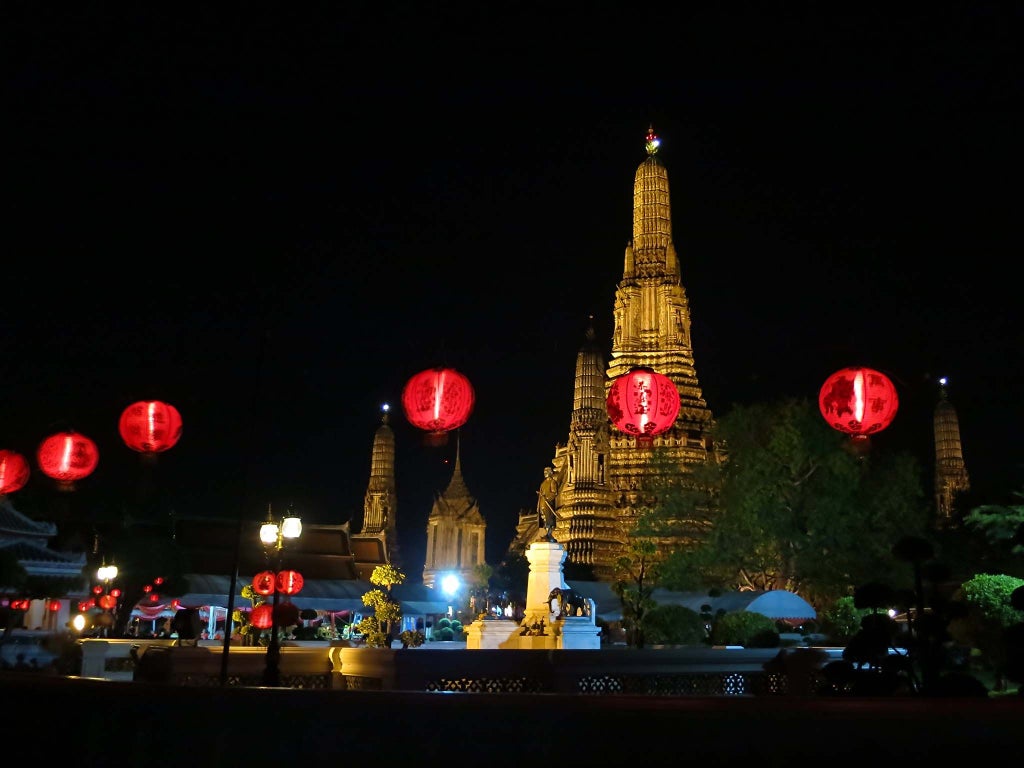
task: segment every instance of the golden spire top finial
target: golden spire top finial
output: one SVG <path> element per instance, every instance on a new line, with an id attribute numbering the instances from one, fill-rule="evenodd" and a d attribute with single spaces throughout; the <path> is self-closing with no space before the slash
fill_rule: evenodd
<path id="1" fill-rule="evenodd" d="M 653 125 L 650 125 L 646 137 L 646 144 L 645 144 L 648 155 L 652 156 L 656 154 L 660 146 L 660 140 L 654 132 Z"/>

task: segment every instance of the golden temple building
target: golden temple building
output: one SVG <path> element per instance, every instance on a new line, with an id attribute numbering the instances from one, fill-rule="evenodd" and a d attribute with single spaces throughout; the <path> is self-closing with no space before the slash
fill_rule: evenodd
<path id="1" fill-rule="evenodd" d="M 651 128 L 646 137 L 647 157 L 635 171 L 632 236 L 625 249 L 623 274 L 615 293 L 611 357 L 607 364 L 595 340 L 592 324 L 578 353 L 568 440 L 556 447 L 552 462 L 557 483 L 553 537 L 567 549 L 567 562 L 591 567 L 596 579 L 611 580 L 617 558 L 622 554 L 640 506 L 652 501 L 652 488 L 662 482 L 684 483 L 693 465 L 721 460 L 722 453 L 712 440 L 713 416 L 704 399 L 697 375 L 691 338 L 690 306 L 681 278 L 681 265 L 672 237 L 670 190 L 667 169 L 658 156 L 660 142 Z M 616 428 L 609 420 L 606 408 L 607 393 L 615 380 L 637 367 L 648 367 L 670 378 L 680 393 L 680 410 L 672 428 L 645 442 Z M 512 550 L 525 548 L 540 533 L 538 513 L 522 512 Z M 677 535 L 662 542 L 668 547 L 693 541 L 693 531 L 704 521 L 678 521 Z"/>

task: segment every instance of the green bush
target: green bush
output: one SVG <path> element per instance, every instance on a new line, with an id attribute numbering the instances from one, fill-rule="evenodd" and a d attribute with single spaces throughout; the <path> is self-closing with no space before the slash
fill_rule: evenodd
<path id="1" fill-rule="evenodd" d="M 705 630 L 705 622 L 701 615 L 691 609 L 677 605 L 657 605 L 646 613 L 643 620 L 643 630 L 646 644 L 698 645 L 707 643 L 707 634 Z"/>
<path id="2" fill-rule="evenodd" d="M 441 626 L 434 634 L 439 641 L 451 641 L 454 637 L 454 632 L 449 624 L 448 626 Z"/>
<path id="3" fill-rule="evenodd" d="M 738 611 L 721 615 L 713 625 L 711 633 L 711 644 L 716 645 L 739 645 L 750 648 L 770 648 L 779 646 L 779 634 L 773 620 L 756 612 Z"/>
<path id="4" fill-rule="evenodd" d="M 823 612 L 822 618 L 824 632 L 834 644 L 843 645 L 860 630 L 863 617 L 872 611 L 868 609 L 860 609 L 856 607 L 853 596 L 845 596 L 836 600 L 832 607 Z"/>

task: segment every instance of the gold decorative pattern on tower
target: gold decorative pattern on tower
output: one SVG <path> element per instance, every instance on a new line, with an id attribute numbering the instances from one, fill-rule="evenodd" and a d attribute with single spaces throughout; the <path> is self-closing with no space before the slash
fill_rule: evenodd
<path id="1" fill-rule="evenodd" d="M 935 496 L 939 527 L 954 525 L 957 497 L 970 489 L 969 479 L 963 455 L 957 413 L 948 398 L 945 379 L 940 379 L 940 399 L 935 410 L 933 420 L 935 447 Z"/>

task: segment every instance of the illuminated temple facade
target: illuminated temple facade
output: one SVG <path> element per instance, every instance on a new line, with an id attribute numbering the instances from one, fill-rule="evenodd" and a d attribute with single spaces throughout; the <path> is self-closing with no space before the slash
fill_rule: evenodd
<path id="1" fill-rule="evenodd" d="M 710 438 L 714 419 L 702 395 L 694 361 L 689 303 L 681 278 L 681 266 L 672 238 L 670 191 L 667 170 L 657 154 L 659 142 L 651 129 L 646 140 L 647 158 L 637 167 L 634 184 L 632 238 L 625 248 L 623 274 L 615 292 L 613 334 L 610 360 L 606 362 L 590 326 L 577 356 L 572 409 L 567 443 L 557 445 L 552 463 L 560 485 L 556 497 L 554 538 L 567 548 L 567 562 L 591 567 L 595 579 L 610 580 L 633 524 L 638 506 L 650 498 L 657 474 L 670 475 L 670 482 L 684 482 L 693 465 L 721 460 L 721 453 Z M 649 367 L 671 379 L 679 391 L 681 407 L 673 427 L 653 438 L 653 445 L 638 445 L 637 437 L 619 430 L 607 419 L 606 395 L 614 381 L 636 367 Z M 538 535 L 536 512 L 522 512 L 512 550 L 524 548 Z M 691 540 L 703 521 L 677 521 L 675 537 L 663 543 L 677 546 Z"/>

